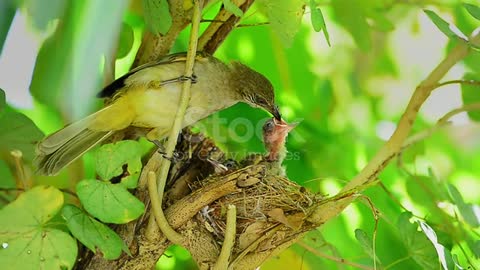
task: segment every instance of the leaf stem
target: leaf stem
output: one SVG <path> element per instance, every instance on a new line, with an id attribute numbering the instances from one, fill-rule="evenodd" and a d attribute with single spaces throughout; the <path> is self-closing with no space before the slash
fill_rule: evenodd
<path id="1" fill-rule="evenodd" d="M 300 242 L 298 244 L 306 250 L 315 255 L 338 263 L 347 265 L 358 268 L 359 269 L 369 270 L 373 270 L 373 268 L 360 264 L 346 260 L 342 258 L 340 258 L 323 253 L 311 247 L 304 243 Z"/>
<path id="2" fill-rule="evenodd" d="M 27 178 L 23 164 L 23 153 L 19 150 L 12 150 L 10 153 L 12 156 L 14 160 L 17 173 L 17 182 L 16 184 L 18 188 L 22 188 L 26 190 L 27 190 L 32 187 L 31 186 L 28 182 Z"/>
<path id="3" fill-rule="evenodd" d="M 383 268 L 385 270 L 386 270 L 408 259 L 410 259 L 410 256 L 406 256 L 406 257 L 401 258 L 391 263 Z"/>

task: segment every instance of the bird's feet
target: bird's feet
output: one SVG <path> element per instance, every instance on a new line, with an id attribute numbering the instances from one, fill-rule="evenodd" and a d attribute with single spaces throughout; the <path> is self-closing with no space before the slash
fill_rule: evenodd
<path id="1" fill-rule="evenodd" d="M 151 142 L 157 146 L 157 152 L 162 155 L 163 158 L 168 160 L 171 162 L 175 162 L 179 160 L 180 158 L 178 153 L 177 152 L 173 152 L 172 157 L 168 157 L 166 151 L 166 150 L 162 143 L 158 140 L 152 140 Z"/>
<path id="2" fill-rule="evenodd" d="M 193 76 L 185 76 L 183 75 L 176 78 L 162 81 L 162 85 L 171 83 L 184 82 L 190 80 L 192 83 L 193 84 L 197 83 L 197 76 L 193 74 L 191 75 Z"/>

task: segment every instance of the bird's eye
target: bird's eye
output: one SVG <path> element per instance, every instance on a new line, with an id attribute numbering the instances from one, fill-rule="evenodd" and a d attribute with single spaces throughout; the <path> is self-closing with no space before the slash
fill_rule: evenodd
<path id="1" fill-rule="evenodd" d="M 272 130 L 274 127 L 274 125 L 273 121 L 270 120 L 268 121 L 264 124 L 263 129 L 264 132 L 268 132 Z"/>
<path id="2" fill-rule="evenodd" d="M 257 95 L 254 100 L 256 104 L 261 105 L 267 105 L 267 103 L 266 99 L 265 99 L 262 97 Z"/>

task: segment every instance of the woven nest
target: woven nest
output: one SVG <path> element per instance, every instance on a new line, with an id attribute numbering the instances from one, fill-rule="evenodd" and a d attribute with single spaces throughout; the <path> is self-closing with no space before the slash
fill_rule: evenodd
<path id="1" fill-rule="evenodd" d="M 265 176 L 257 180 L 258 182 L 250 186 L 241 189 L 241 192 L 228 195 L 214 202 L 202 210 L 199 214 L 207 229 L 214 234 L 219 242 L 223 241 L 226 224 L 226 216 L 227 206 L 231 204 L 235 205 L 237 209 L 237 234 L 242 234 L 250 225 L 259 221 L 264 221 L 274 224 L 283 223 L 289 227 L 300 227 L 303 222 L 304 218 L 308 215 L 310 207 L 320 201 L 322 197 L 309 193 L 306 189 L 291 181 L 283 177 L 266 173 Z M 295 217 L 297 225 L 293 224 L 288 224 L 291 217 Z"/>

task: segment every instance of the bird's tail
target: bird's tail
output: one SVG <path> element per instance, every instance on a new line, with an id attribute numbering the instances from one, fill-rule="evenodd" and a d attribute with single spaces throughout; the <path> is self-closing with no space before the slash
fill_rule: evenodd
<path id="1" fill-rule="evenodd" d="M 45 138 L 37 145 L 35 162 L 38 166 L 37 173 L 45 175 L 55 175 L 62 169 L 74 161 L 87 151 L 110 136 L 114 132 L 109 130 L 102 131 L 98 131 L 98 129 L 92 129 L 92 125 L 95 125 L 96 118 L 99 114 L 104 113 L 108 107 L 71 124 Z"/>

